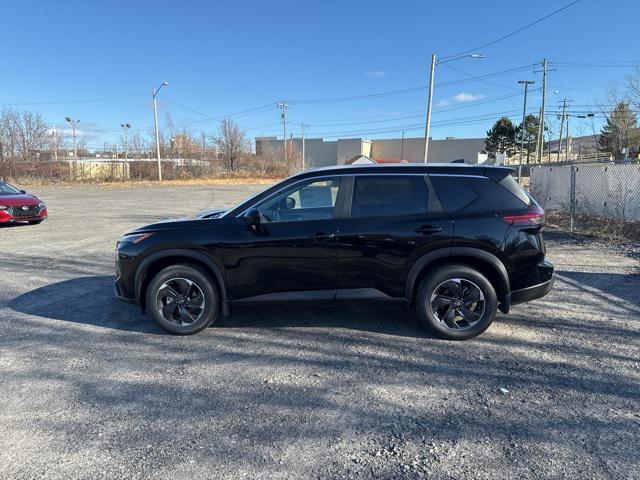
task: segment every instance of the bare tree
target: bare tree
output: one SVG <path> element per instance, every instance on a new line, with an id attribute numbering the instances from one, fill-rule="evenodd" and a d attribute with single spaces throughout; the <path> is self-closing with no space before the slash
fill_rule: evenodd
<path id="1" fill-rule="evenodd" d="M 236 170 L 238 162 L 242 157 L 246 155 L 249 149 L 249 143 L 245 131 L 236 124 L 230 119 L 223 119 L 220 124 L 217 136 L 215 141 L 225 169 L 232 172 Z"/>
<path id="2" fill-rule="evenodd" d="M 49 128 L 42 118 L 39 113 L 9 109 L 5 109 L 0 112 L 0 143 L 2 143 L 2 147 L 4 157 L 9 158 L 18 158 L 22 160 L 28 160 L 34 157 L 36 153 L 47 148 L 50 139 L 49 132 Z"/>
<path id="3" fill-rule="evenodd" d="M 626 77 L 626 82 L 627 94 L 629 98 L 630 103 L 636 111 L 640 111 L 640 67 L 636 67 L 635 71 L 631 74 Z"/>

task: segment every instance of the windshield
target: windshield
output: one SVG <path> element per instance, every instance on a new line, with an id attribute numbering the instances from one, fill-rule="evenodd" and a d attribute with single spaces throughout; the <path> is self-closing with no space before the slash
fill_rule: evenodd
<path id="1" fill-rule="evenodd" d="M 19 190 L 12 186 L 6 183 L 0 182 L 0 195 L 16 195 L 21 193 Z"/>

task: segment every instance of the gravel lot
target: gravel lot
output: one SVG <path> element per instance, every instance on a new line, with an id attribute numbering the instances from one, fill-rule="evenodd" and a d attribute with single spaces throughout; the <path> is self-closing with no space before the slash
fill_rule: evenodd
<path id="1" fill-rule="evenodd" d="M 113 299 L 112 278 L 115 239 L 134 226 L 211 207 L 231 205 L 262 186 L 204 187 L 44 187 L 35 189 L 49 205 L 51 219 L 39 226 L 0 228 L 0 478 L 232 478 L 458 478 L 640 478 L 640 249 L 630 246 L 612 247 L 560 233 L 547 233 L 548 252 L 558 271 L 556 287 L 548 297 L 499 316 L 491 329 L 475 340 L 455 343 L 432 339 L 402 307 L 240 309 L 202 334 L 188 338 L 166 335 L 135 307 Z"/>

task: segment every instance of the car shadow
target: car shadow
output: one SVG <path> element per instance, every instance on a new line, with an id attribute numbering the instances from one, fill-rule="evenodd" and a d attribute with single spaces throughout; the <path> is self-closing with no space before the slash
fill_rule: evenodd
<path id="1" fill-rule="evenodd" d="M 139 308 L 121 301 L 114 297 L 114 280 L 112 276 L 85 276 L 47 285 L 25 293 L 9 301 L 8 306 L 15 311 L 29 315 L 82 324 L 92 325 L 114 329 L 146 333 L 164 334 L 165 332 L 148 317 L 142 314 Z"/>
<path id="2" fill-rule="evenodd" d="M 44 286 L 23 294 L 9 301 L 8 305 L 12 310 L 22 313 L 62 321 L 127 331 L 157 334 L 166 334 L 148 315 L 144 315 L 138 307 L 119 300 L 114 297 L 113 276 L 84 276 Z M 342 328 L 409 337 L 430 337 L 412 312 L 401 306 L 393 305 L 364 305 L 356 307 L 330 306 L 259 305 L 254 307 L 233 307 L 229 317 L 220 317 L 212 328 L 280 328 L 293 327 L 316 328 Z"/>
<path id="3" fill-rule="evenodd" d="M 31 226 L 35 226 L 37 225 L 33 225 L 26 222 L 13 222 L 9 223 L 0 223 L 0 229 L 5 228 L 26 227 Z"/>

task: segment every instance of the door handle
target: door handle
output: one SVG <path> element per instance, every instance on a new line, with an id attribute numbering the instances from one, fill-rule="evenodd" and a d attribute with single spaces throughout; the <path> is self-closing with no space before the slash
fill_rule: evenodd
<path id="1" fill-rule="evenodd" d="M 428 225 L 426 225 L 413 230 L 417 233 L 429 234 L 433 233 L 437 233 L 442 231 L 442 227 L 432 227 Z"/>

